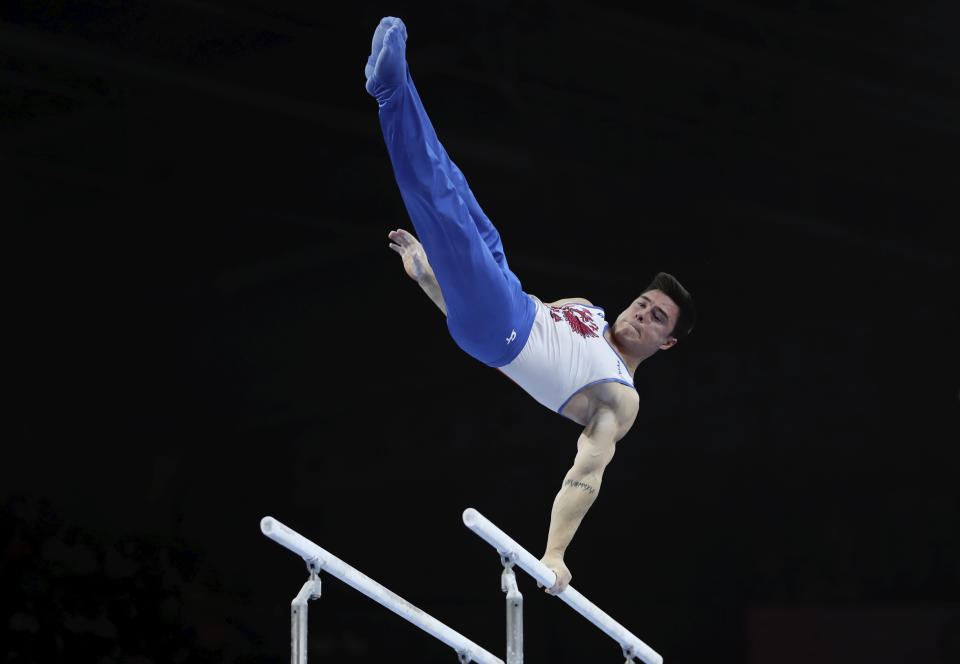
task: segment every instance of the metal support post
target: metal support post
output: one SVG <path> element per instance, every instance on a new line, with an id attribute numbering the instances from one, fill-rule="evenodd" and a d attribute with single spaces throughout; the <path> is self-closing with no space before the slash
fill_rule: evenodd
<path id="1" fill-rule="evenodd" d="M 307 660 L 308 628 L 308 600 L 317 599 L 321 596 L 321 582 L 318 576 L 319 565 L 315 558 L 307 562 L 307 566 L 310 573 L 309 579 L 305 582 L 300 591 L 291 603 L 291 664 L 306 664 Z"/>
<path id="2" fill-rule="evenodd" d="M 501 577 L 501 590 L 506 593 L 506 629 L 507 635 L 506 664 L 523 664 L 523 598 L 518 588 L 513 567 L 515 557 L 511 554 L 501 554 L 501 561 L 504 567 Z"/>

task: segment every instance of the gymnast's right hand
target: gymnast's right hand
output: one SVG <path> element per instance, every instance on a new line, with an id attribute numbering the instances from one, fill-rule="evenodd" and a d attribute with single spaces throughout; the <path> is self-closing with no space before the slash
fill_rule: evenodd
<path id="1" fill-rule="evenodd" d="M 402 257 L 403 266 L 408 276 L 420 284 L 426 279 L 434 278 L 432 269 L 427 259 L 426 254 L 420 242 L 410 233 L 403 229 L 389 231 L 388 236 L 392 242 L 388 246 Z"/>

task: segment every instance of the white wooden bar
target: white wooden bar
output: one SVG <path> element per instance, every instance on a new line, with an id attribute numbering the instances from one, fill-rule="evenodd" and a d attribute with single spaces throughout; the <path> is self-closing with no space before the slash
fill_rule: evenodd
<path id="1" fill-rule="evenodd" d="M 517 565 L 546 587 L 552 587 L 556 581 L 556 574 L 544 565 L 535 557 L 472 507 L 463 512 L 464 524 L 492 546 L 502 555 L 510 556 Z M 639 658 L 648 664 L 662 664 L 664 658 L 660 655 L 572 587 L 568 586 L 558 597 L 613 639 L 619 643 L 626 653 Z"/>
<path id="2" fill-rule="evenodd" d="M 260 521 L 263 534 L 302 557 L 306 561 L 327 572 L 379 603 L 454 649 L 463 662 L 474 661 L 480 664 L 505 664 L 502 660 L 389 590 L 272 517 L 266 516 Z"/>

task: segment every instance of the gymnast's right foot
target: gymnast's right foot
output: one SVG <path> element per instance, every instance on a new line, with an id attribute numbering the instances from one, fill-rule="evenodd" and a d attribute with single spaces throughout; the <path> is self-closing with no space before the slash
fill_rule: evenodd
<path id="1" fill-rule="evenodd" d="M 375 31 L 372 42 L 371 53 L 365 66 L 366 90 L 381 103 L 387 99 L 393 91 L 404 82 L 407 70 L 405 55 L 405 43 L 407 36 L 405 25 L 399 18 L 385 17 L 380 22 Z"/>

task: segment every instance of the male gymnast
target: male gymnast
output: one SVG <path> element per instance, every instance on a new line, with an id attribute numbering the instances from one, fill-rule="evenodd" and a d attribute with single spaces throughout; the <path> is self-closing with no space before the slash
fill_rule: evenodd
<path id="1" fill-rule="evenodd" d="M 638 416 L 639 398 L 632 379 L 639 364 L 660 350 L 668 350 L 691 331 L 697 315 L 690 295 L 673 276 L 661 272 L 609 326 L 602 309 L 579 297 L 545 303 L 523 291 L 519 279 L 509 270 L 498 232 L 480 208 L 463 175 L 441 146 L 414 86 L 405 57 L 406 27 L 400 19 L 386 16 L 376 27 L 365 71 L 367 92 L 377 99 L 381 126 L 403 201 L 420 241 L 404 229 L 391 230 L 389 247 L 401 255 L 404 268 L 446 316 L 448 330 L 458 346 L 472 357 L 503 372 L 540 403 L 582 426 L 574 462 L 553 502 L 543 563 L 556 573 L 556 583 L 545 591 L 554 595 L 564 591 L 572 579 L 563 557 L 582 519 L 597 497 L 604 469 L 613 457 L 616 443 L 629 431 Z"/>

